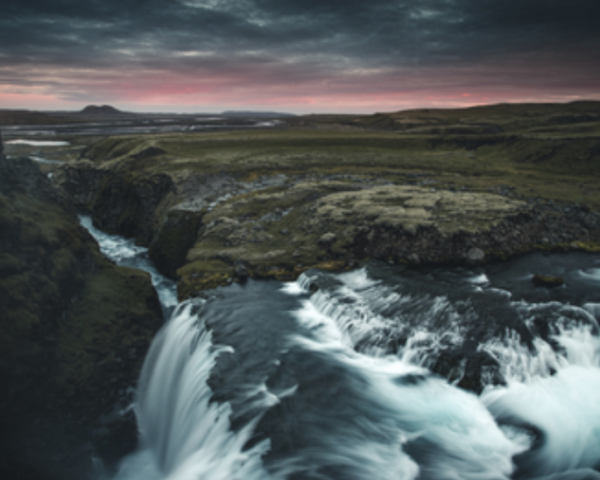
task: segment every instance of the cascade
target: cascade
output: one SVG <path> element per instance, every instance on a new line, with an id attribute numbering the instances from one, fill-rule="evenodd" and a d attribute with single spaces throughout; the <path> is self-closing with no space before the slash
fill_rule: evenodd
<path id="1" fill-rule="evenodd" d="M 167 320 L 147 355 L 134 404 L 140 435 L 138 450 L 123 460 L 114 480 L 353 479 L 522 479 L 553 480 L 600 479 L 600 347 L 597 292 L 600 285 L 600 259 L 571 257 L 566 288 L 552 292 L 530 286 L 528 278 L 513 273 L 512 266 L 476 270 L 454 269 L 422 271 L 400 270 L 376 264 L 342 274 L 309 271 L 290 283 L 248 281 L 245 286 L 234 285 L 177 305 L 174 283 L 161 276 L 148 261 L 145 250 L 124 239 L 98 232 L 85 217 L 81 222 L 96 236 L 104 253 L 117 262 L 149 271 L 159 294 Z"/>

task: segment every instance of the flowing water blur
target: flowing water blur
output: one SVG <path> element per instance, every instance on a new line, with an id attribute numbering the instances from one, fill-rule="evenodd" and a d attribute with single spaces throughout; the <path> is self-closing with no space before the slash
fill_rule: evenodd
<path id="1" fill-rule="evenodd" d="M 209 292 L 205 297 L 176 305 L 175 287 L 148 263 L 145 250 L 123 239 L 98 232 L 84 219 L 106 255 L 120 263 L 150 271 L 169 319 L 155 339 L 144 365 L 135 406 L 140 434 L 139 450 L 122 461 L 116 480 L 303 479 L 530 479 L 565 480 L 600 479 L 600 343 L 598 321 L 600 310 L 600 257 L 581 254 L 527 256 L 503 264 L 474 269 L 413 269 L 373 263 L 356 271 L 339 274 L 307 271 L 296 282 L 254 281 Z M 553 290 L 532 286 L 532 273 L 561 274 L 567 284 Z"/>

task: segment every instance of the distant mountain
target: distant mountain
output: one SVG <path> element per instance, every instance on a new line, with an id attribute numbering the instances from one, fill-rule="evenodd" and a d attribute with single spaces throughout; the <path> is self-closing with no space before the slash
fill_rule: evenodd
<path id="1" fill-rule="evenodd" d="M 87 105 L 80 113 L 84 114 L 103 115 L 122 114 L 123 112 L 109 105 L 104 105 L 100 106 L 94 105 Z"/>
<path id="2" fill-rule="evenodd" d="M 265 117 L 269 118 L 288 117 L 294 117 L 294 114 L 275 112 L 253 111 L 225 111 L 220 115 L 228 117 Z"/>

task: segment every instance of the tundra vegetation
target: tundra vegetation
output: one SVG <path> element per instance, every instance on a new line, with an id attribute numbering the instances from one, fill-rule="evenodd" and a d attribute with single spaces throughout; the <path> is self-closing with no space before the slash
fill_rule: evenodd
<path id="1" fill-rule="evenodd" d="M 277 128 L 195 133 L 106 137 L 80 150 L 79 160 L 62 167 L 55 176 L 56 183 L 79 199 L 79 207 L 91 211 L 98 225 L 111 231 L 130 235 L 147 245 L 163 272 L 179 281 L 180 299 L 245 277 L 291 279 L 308 268 L 350 269 L 366 259 L 375 258 L 394 263 L 429 264 L 475 263 L 499 259 L 537 249 L 598 251 L 598 211 L 600 207 L 600 102 L 577 102 L 564 105 L 500 105 L 457 110 L 423 110 L 366 116 L 320 115 L 285 118 Z"/>

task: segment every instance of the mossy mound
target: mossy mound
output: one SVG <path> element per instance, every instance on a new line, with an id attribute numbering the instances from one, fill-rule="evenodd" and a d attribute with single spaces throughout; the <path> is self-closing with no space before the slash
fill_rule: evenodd
<path id="1" fill-rule="evenodd" d="M 254 278 L 292 279 L 308 268 L 344 269 L 370 256 L 402 262 L 413 262 L 411 254 L 423 255 L 424 246 L 403 252 L 393 244 L 401 239 L 415 240 L 424 236 L 437 242 L 451 243 L 450 239 L 457 234 L 479 234 L 490 230 L 508 217 L 518 215 L 526 206 L 522 202 L 491 194 L 441 191 L 411 186 L 325 181 L 299 183 L 289 187 L 277 187 L 237 197 L 219 206 L 205 216 L 198 240 L 187 256 L 188 264 L 180 269 L 180 296 L 184 298 L 197 290 L 228 283 L 235 279 L 235 267 L 241 263 Z"/>

